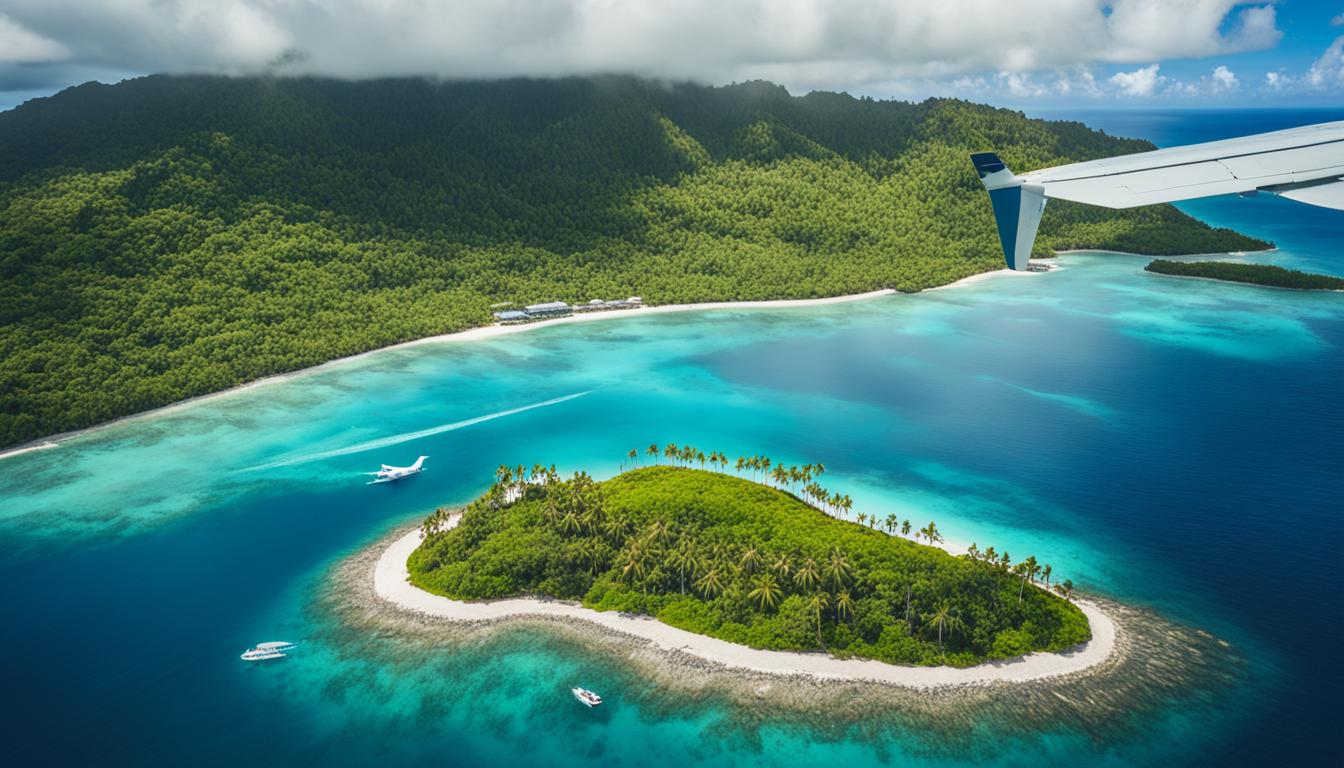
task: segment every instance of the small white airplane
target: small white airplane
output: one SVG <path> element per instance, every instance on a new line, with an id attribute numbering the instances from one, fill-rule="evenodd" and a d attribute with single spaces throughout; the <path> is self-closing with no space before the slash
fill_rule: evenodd
<path id="1" fill-rule="evenodd" d="M 1017 176 L 992 152 L 971 154 L 971 160 L 990 197 L 1008 268 L 1026 271 L 1046 199 L 1057 198 L 1112 208 L 1125 208 L 1226 194 L 1250 196 L 1262 191 L 1316 206 L 1344 210 L 1344 120 L 1236 138 L 1047 168 Z"/>
<path id="2" fill-rule="evenodd" d="M 423 463 L 429 456 L 420 456 L 413 465 L 405 467 L 398 467 L 382 464 L 381 469 L 375 472 L 368 472 L 364 474 L 375 476 L 376 479 L 366 484 L 385 483 L 401 479 L 424 471 Z"/>

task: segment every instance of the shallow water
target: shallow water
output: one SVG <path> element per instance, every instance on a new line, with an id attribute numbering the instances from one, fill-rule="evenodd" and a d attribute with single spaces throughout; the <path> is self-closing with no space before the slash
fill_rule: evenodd
<path id="1" fill-rule="evenodd" d="M 395 350 L 83 435 L 56 448 L 0 461 L 0 605 L 5 652 L 0 684 L 18 707 L 5 718 L 5 748 L 21 762 L 336 764 L 557 763 L 579 753 L 607 764 L 1086 764 L 1315 764 L 1340 755 L 1330 731 L 1340 706 L 1341 574 L 1344 294 L 1300 293 L 1145 275 L 1142 257 L 1080 254 L 1060 258 L 1062 270 L 913 295 L 805 309 L 696 312 L 553 327 L 485 342 L 432 344 Z M 1253 666 L 1228 695 L 1175 698 L 1142 714 L 1142 729 L 1094 730 L 1075 720 L 1016 730 L 1011 709 L 976 711 L 950 736 L 888 712 L 844 727 L 742 710 L 714 697 L 685 703 L 602 656 L 545 633 L 518 631 L 476 645 L 437 647 L 350 628 L 321 606 L 333 564 L 396 526 L 482 491 L 498 463 L 550 463 L 603 476 L 619 471 L 626 451 L 656 440 L 828 466 L 822 482 L 855 498 L 854 510 L 936 521 L 950 540 L 1034 555 L 1086 590 L 1152 608 L 1165 618 L 1212 631 Z M 1263 223 L 1283 250 L 1263 258 L 1344 274 L 1338 239 L 1344 215 L 1330 212 L 1324 228 L 1296 227 L 1288 208 Z M 236 654 L 265 639 L 301 640 L 301 648 L 281 664 L 248 668 Z M 367 487 L 361 472 L 430 455 L 426 474 L 400 483 Z M 564 692 L 578 683 L 608 694 L 611 706 L 588 713 Z"/>

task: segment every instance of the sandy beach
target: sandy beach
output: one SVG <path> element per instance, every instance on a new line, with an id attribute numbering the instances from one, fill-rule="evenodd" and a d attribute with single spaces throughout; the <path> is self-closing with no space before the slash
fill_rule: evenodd
<path id="1" fill-rule="evenodd" d="M 1116 651 L 1116 623 L 1097 606 L 1082 600 L 1076 601 L 1091 625 L 1093 639 L 1074 650 L 1057 654 L 1039 653 L 1015 660 L 991 662 L 968 668 L 898 666 L 870 660 L 842 660 L 824 654 L 757 650 L 671 627 L 651 617 L 596 611 L 569 602 L 521 598 L 468 603 L 432 594 L 411 585 L 405 561 L 421 542 L 418 526 L 393 541 L 379 556 L 373 572 L 373 592 L 378 598 L 417 614 L 464 623 L 491 623 L 513 618 L 538 617 L 595 625 L 608 631 L 645 640 L 663 650 L 685 653 L 716 664 L 761 674 L 789 677 L 806 676 L 817 680 L 869 682 L 919 689 L 1034 681 L 1076 674 L 1102 664 Z M 458 517 L 452 517 L 447 527 L 455 525 Z"/>
<path id="2" fill-rule="evenodd" d="M 490 325 L 403 342 L 332 360 L 311 367 L 261 378 L 220 391 L 185 399 L 162 407 L 129 415 L 83 429 L 47 436 L 0 453 L 0 460 L 32 451 L 59 447 L 63 441 L 123 422 L 166 415 L 180 409 L 213 399 L 234 395 L 251 389 L 308 375 L 388 351 L 429 344 L 474 341 L 522 333 L 549 326 L 692 311 L 797 308 L 866 300 L 896 294 L 895 289 L 883 289 L 864 293 L 814 299 L 712 302 L 687 304 L 649 305 L 630 309 L 584 313 L 514 325 Z M 947 285 L 925 290 L 934 290 L 978 282 L 995 275 L 1027 274 L 1004 269 L 970 276 Z"/>

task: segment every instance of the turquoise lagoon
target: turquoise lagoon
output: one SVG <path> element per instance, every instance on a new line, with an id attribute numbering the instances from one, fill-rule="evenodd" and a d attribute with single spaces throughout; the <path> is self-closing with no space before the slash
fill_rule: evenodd
<path id="1" fill-rule="evenodd" d="M 1339 759 L 1340 664 L 1344 485 L 1344 295 L 1300 293 L 1146 275 L 1143 257 L 1071 253 L 1049 274 L 998 277 L 945 290 L 803 309 L 704 311 L 549 327 L 487 341 L 434 343 L 389 350 L 108 427 L 0 461 L 0 564 L 6 764 L 249 765 L 559 765 L 583 756 L 603 765 L 1320 764 Z M 684 700 L 564 637 L 524 628 L 477 642 L 441 645 L 347 626 L 325 606 L 334 566 L 372 542 L 440 505 L 463 502 L 486 488 L 496 465 L 541 462 L 604 476 L 620 471 L 627 450 L 657 441 L 827 465 L 826 485 L 853 496 L 856 510 L 936 521 L 950 540 L 1035 555 L 1082 588 L 1216 634 L 1249 669 L 1228 692 L 1148 702 L 1127 721 L 1102 730 L 1070 718 L 1021 728 L 1011 705 L 971 711 L 944 730 L 876 706 L 870 718 L 837 722 L 754 709 L 712 696 Z M 1267 223 L 1285 258 L 1344 273 L 1338 214 L 1319 238 L 1285 218 Z M 249 667 L 237 659 L 242 649 L 267 638 L 300 641 L 300 649 L 281 664 Z M 402 483 L 367 487 L 361 471 L 430 455 L 427 473 Z M 602 690 L 611 705 L 588 712 L 567 696 L 572 683 Z"/>

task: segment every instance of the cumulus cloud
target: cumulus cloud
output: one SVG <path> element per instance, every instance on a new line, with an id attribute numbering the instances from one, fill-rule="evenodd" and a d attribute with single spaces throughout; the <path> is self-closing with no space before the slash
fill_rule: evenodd
<path id="1" fill-rule="evenodd" d="M 1215 93 L 1223 93 L 1237 90 L 1240 86 L 1240 81 L 1232 71 L 1226 66 L 1220 65 L 1214 69 L 1209 78 L 1210 90 Z"/>
<path id="2" fill-rule="evenodd" d="M 1332 18 L 1330 22 L 1331 26 L 1344 26 L 1344 13 L 1343 13 Z"/>
<path id="3" fill-rule="evenodd" d="M 1313 89 L 1333 89 L 1344 88 L 1344 36 L 1335 39 L 1320 58 L 1316 60 L 1303 78 L 1304 84 Z"/>
<path id="4" fill-rule="evenodd" d="M 1274 46 L 1280 37 L 1273 3 L 1241 0 L 1034 0 L 1027 13 L 1019 3 L 990 0 L 679 0 L 441 0 L 4 0 L 7 26 L 0 24 L 0 51 L 25 51 L 27 57 L 120 71 L 246 73 L 269 71 L 357 78 L 404 75 L 451 77 L 550 76 L 615 72 L 713 82 L 767 77 L 795 88 L 861 88 L 874 85 L 951 79 L 983 73 L 1026 74 L 1070 69 L 1098 63 L 1143 63 L 1173 57 L 1200 57 Z M 19 76 L 12 53 L 0 59 L 0 84 Z M 1006 81 L 1008 87 L 1030 91 L 1040 85 L 1030 78 Z M 3 44 L 16 34 L 28 41 L 24 46 Z"/>
<path id="5" fill-rule="evenodd" d="M 1109 82 L 1120 90 L 1124 95 L 1138 97 L 1145 97 L 1153 95 L 1157 89 L 1166 79 L 1158 74 L 1160 66 L 1159 64 L 1154 64 L 1129 72 L 1120 72 L 1113 75 L 1109 78 Z"/>

